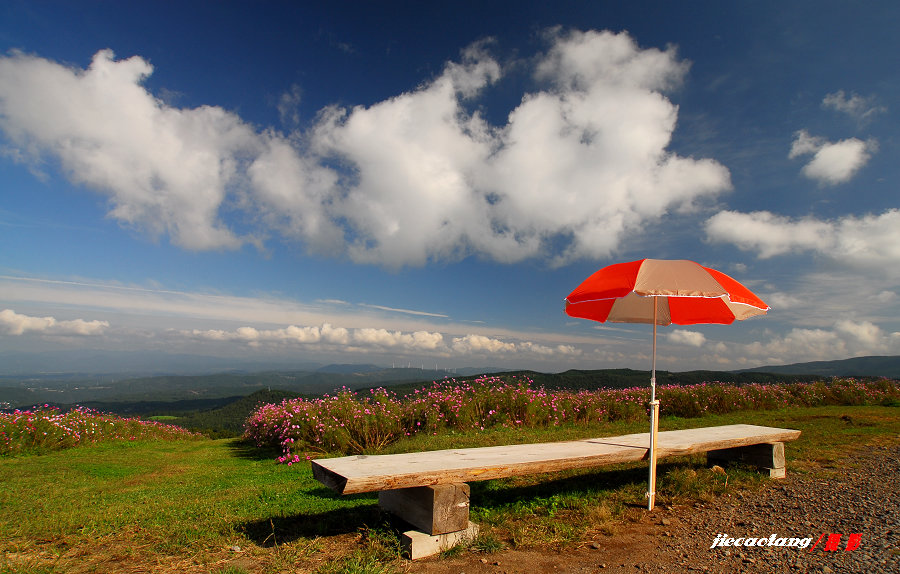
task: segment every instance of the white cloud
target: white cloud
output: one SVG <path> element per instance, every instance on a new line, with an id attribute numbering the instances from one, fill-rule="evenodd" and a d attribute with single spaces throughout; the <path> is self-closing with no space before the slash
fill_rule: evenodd
<path id="1" fill-rule="evenodd" d="M 826 144 L 816 152 L 812 160 L 803 167 L 802 172 L 809 178 L 824 184 L 832 185 L 849 181 L 855 173 L 867 163 L 870 157 L 870 153 L 878 147 L 872 142 L 864 142 L 855 138 L 851 138 L 831 144 Z"/>
<path id="2" fill-rule="evenodd" d="M 803 305 L 803 300 L 795 294 L 780 292 L 775 292 L 766 295 L 765 300 L 772 308 L 781 311 Z"/>
<path id="3" fill-rule="evenodd" d="M 812 251 L 845 265 L 878 266 L 888 271 L 900 263 L 900 209 L 891 209 L 879 215 L 847 216 L 836 220 L 826 221 L 810 218 L 793 219 L 764 211 L 745 213 L 724 210 L 710 218 L 706 223 L 706 233 L 709 240 L 732 243 L 744 250 L 756 252 L 761 259 L 792 252 Z"/>
<path id="4" fill-rule="evenodd" d="M 476 354 L 508 354 L 517 353 L 524 356 L 553 357 L 569 358 L 581 356 L 584 352 L 573 345 L 566 344 L 548 345 L 527 341 L 521 341 L 517 343 L 504 341 L 503 340 L 482 335 L 470 334 L 465 336 L 453 338 L 451 347 L 453 351 L 463 355 Z"/>
<path id="5" fill-rule="evenodd" d="M 697 347 L 703 347 L 706 342 L 706 336 L 699 332 L 677 329 L 667 335 L 668 340 L 673 343 L 687 345 Z"/>
<path id="6" fill-rule="evenodd" d="M 105 195 L 110 201 L 109 216 L 192 250 L 234 248 L 275 235 L 298 242 L 312 252 L 390 266 L 417 265 L 475 254 L 505 262 L 540 256 L 558 262 L 609 255 L 627 234 L 670 212 L 692 210 L 697 202 L 730 188 L 729 172 L 715 161 L 680 157 L 666 150 L 677 120 L 677 108 L 663 94 L 681 84 L 688 67 L 673 50 L 641 49 L 626 33 L 553 31 L 548 33 L 549 51 L 533 60 L 535 77 L 544 90 L 524 95 L 503 126 L 491 125 L 476 111 L 479 99 L 505 72 L 487 51 L 488 43 L 474 44 L 432 80 L 413 90 L 367 107 L 326 107 L 307 132 L 294 131 L 289 137 L 272 129 L 258 130 L 233 113 L 217 107 L 177 108 L 158 99 L 142 85 L 153 68 L 139 56 L 116 60 L 109 50 L 98 52 L 87 69 L 69 68 L 39 57 L 16 53 L 0 58 L 0 126 L 15 153 L 40 169 L 43 159 L 57 159 L 71 180 Z M 295 124 L 300 88 L 294 86 L 278 104 L 285 122 Z"/>
<path id="7" fill-rule="evenodd" d="M 868 321 L 839 320 L 830 328 L 821 328 L 813 329 L 795 328 L 782 336 L 772 336 L 764 342 L 757 342 L 744 346 L 741 352 L 744 356 L 756 357 L 765 362 L 790 362 L 820 360 L 830 360 L 855 356 L 879 354 L 895 354 L 900 352 L 900 338 L 893 333 L 889 334 L 873 323 Z"/>
<path id="8" fill-rule="evenodd" d="M 82 319 L 66 320 L 58 320 L 51 316 L 37 317 L 20 314 L 11 309 L 0 310 L 0 327 L 6 334 L 18 336 L 31 332 L 53 335 L 79 335 L 88 336 L 101 335 L 109 326 L 109 322 L 96 320 L 88 321 Z"/>
<path id="9" fill-rule="evenodd" d="M 821 137 L 814 137 L 804 130 L 801 130 L 795 133 L 795 137 L 788 158 L 793 159 L 802 155 L 813 154 L 820 149 L 827 143 L 825 139 Z"/>
<path id="10" fill-rule="evenodd" d="M 419 331 L 411 332 L 393 331 L 381 328 L 342 328 L 325 323 L 320 326 L 299 327 L 292 325 L 284 328 L 264 330 L 246 326 L 231 330 L 212 329 L 206 330 L 182 330 L 179 335 L 191 339 L 218 342 L 235 342 L 256 347 L 264 345 L 282 346 L 286 344 L 313 346 L 318 350 L 365 352 L 387 352 L 399 354 L 434 354 L 448 356 L 451 352 L 461 356 L 493 354 L 503 354 L 509 356 L 516 353 L 528 357 L 576 357 L 582 355 L 582 350 L 570 344 L 550 345 L 528 341 L 512 342 L 474 333 L 452 338 L 449 345 L 445 341 L 445 337 L 441 332 Z"/>
<path id="11" fill-rule="evenodd" d="M 353 342 L 357 344 L 380 346 L 386 348 L 400 347 L 408 351 L 433 351 L 443 346 L 443 337 L 440 333 L 423 331 L 419 331 L 409 334 L 396 331 L 389 331 L 385 329 L 376 329 L 367 328 L 353 330 Z"/>
<path id="12" fill-rule="evenodd" d="M 344 240 L 343 232 L 328 212 L 328 206 L 334 199 L 334 192 L 338 177 L 336 173 L 317 164 L 314 158 L 302 156 L 288 139 L 270 130 L 265 135 L 261 151 L 248 166 L 247 175 L 252 190 L 243 203 L 243 207 L 252 213 L 258 215 L 262 224 L 281 233 L 286 237 L 304 241 L 309 251 L 329 255 L 339 254 Z"/>
<path id="13" fill-rule="evenodd" d="M 559 263 L 578 258 L 607 256 L 617 247 L 626 233 L 638 230 L 643 223 L 674 210 L 691 208 L 696 200 L 730 189 L 729 171 L 714 161 L 681 158 L 666 151 L 677 118 L 677 108 L 661 94 L 681 82 L 687 66 L 678 60 L 673 50 L 641 50 L 627 34 L 577 32 L 553 36 L 554 45 L 537 66 L 537 79 L 549 82 L 553 88 L 526 96 L 519 107 L 512 112 L 480 181 L 492 198 L 492 225 L 519 239 L 516 246 L 529 252 L 539 249 L 545 239 L 563 236 L 572 239 L 565 251 L 556 258 Z"/>
<path id="14" fill-rule="evenodd" d="M 342 346 L 356 346 L 366 348 L 399 348 L 403 351 L 428 351 L 437 349 L 443 344 L 443 337 L 440 333 L 423 331 L 408 333 L 387 330 L 382 328 L 364 328 L 350 329 L 334 326 L 328 323 L 317 326 L 300 327 L 293 325 L 284 328 L 264 330 L 246 326 L 231 330 L 198 330 L 184 331 L 182 335 L 215 341 L 234 341 L 252 344 L 269 343 L 324 344 Z"/>
<path id="15" fill-rule="evenodd" d="M 277 109 L 279 113 L 279 117 L 283 125 L 294 128 L 300 125 L 300 118 L 299 107 L 302 97 L 302 90 L 299 85 L 293 84 L 291 89 L 280 96 L 277 105 Z"/>
<path id="16" fill-rule="evenodd" d="M 155 235 L 165 232 L 175 243 L 194 250 L 238 246 L 242 240 L 219 221 L 219 210 L 228 192 L 240 185 L 242 156 L 256 152 L 260 142 L 254 131 L 236 116 L 219 108 L 207 106 L 194 109 L 170 108 L 147 92 L 140 84 L 152 73 L 152 67 L 139 56 L 117 61 L 110 50 L 98 51 L 87 70 L 71 69 L 40 58 L 19 53 L 0 58 L 0 126 L 12 143 L 38 163 L 44 155 L 58 159 L 70 179 L 106 195 L 110 201 L 110 216 Z"/>
<path id="17" fill-rule="evenodd" d="M 862 141 L 856 138 L 845 139 L 835 143 L 827 142 L 824 138 L 811 136 L 804 130 L 796 132 L 789 156 L 792 159 L 800 156 L 812 154 L 813 158 L 802 168 L 802 172 L 805 176 L 818 182 L 823 185 L 834 185 L 849 181 L 869 160 L 878 147 L 876 140 Z"/>
<path id="18" fill-rule="evenodd" d="M 452 341 L 452 349 L 458 353 L 462 354 L 495 353 L 511 353 L 516 351 L 516 347 L 515 343 L 505 342 L 501 340 L 482 335 L 470 334 L 463 337 L 455 337 Z"/>
<path id="19" fill-rule="evenodd" d="M 847 114 L 862 124 L 872 119 L 877 114 L 886 112 L 887 108 L 877 105 L 874 97 L 870 97 L 866 98 L 854 93 L 848 98 L 843 90 L 828 94 L 822 100 L 822 107 L 826 109 L 830 109 Z"/>
<path id="20" fill-rule="evenodd" d="M 414 92 L 400 95 L 367 108 L 359 107 L 350 110 L 331 108 L 324 113 L 313 134 L 313 142 L 323 155 L 337 158 L 351 166 L 355 173 L 354 181 L 345 183 L 344 197 L 332 206 L 332 213 L 348 222 L 345 230 L 350 255 L 354 260 L 392 265 L 423 264 L 430 258 L 453 259 L 465 255 L 471 241 L 480 249 L 492 250 L 494 244 L 487 205 L 471 186 L 472 172 L 491 152 L 486 124 L 476 115 L 467 117 L 460 105 L 460 93 L 486 85 L 493 77 L 481 62 L 471 62 L 468 76 L 457 66 L 449 66 L 438 79 Z"/>
<path id="21" fill-rule="evenodd" d="M 882 344 L 884 340 L 884 333 L 881 328 L 869 321 L 856 322 L 849 320 L 840 320 L 835 325 L 836 332 L 846 335 L 863 345 L 868 349 L 872 349 L 883 348 Z"/>
<path id="22" fill-rule="evenodd" d="M 528 343 L 520 345 L 520 349 L 527 349 L 528 352 L 538 355 L 547 355 L 545 356 L 553 355 L 556 351 L 551 347 L 547 346 L 533 343 Z"/>
<path id="23" fill-rule="evenodd" d="M 564 345 L 563 344 L 555 346 L 555 352 L 560 355 L 569 356 L 580 356 L 583 352 L 582 350 L 577 348 L 572 345 Z"/>
<path id="24" fill-rule="evenodd" d="M 582 355 L 583 351 L 571 345 L 561 345 L 552 346 L 544 345 L 531 342 L 522 342 L 517 345 L 518 351 L 523 353 L 544 356 L 576 357 Z"/>
<path id="25" fill-rule="evenodd" d="M 249 344 L 290 342 L 303 344 L 322 343 L 338 345 L 348 345 L 351 340 L 351 331 L 342 327 L 335 327 L 328 323 L 324 323 L 319 326 L 298 327 L 293 325 L 279 329 L 261 330 L 248 326 L 240 327 L 234 330 L 224 330 L 216 329 L 183 331 L 182 334 L 186 336 L 214 341 L 233 341 L 244 342 Z M 375 331 L 371 329 L 361 329 L 361 331 Z M 365 334 L 361 339 L 366 339 Z"/>
<path id="26" fill-rule="evenodd" d="M 219 325 L 295 325 L 266 330 L 258 329 L 260 338 L 266 336 L 273 341 L 296 339 L 300 342 L 317 342 L 321 340 L 350 344 L 352 330 L 370 328 L 410 334 L 443 332 L 444 338 L 472 334 L 480 334 L 520 341 L 537 340 L 549 345 L 595 342 L 597 338 L 570 333 L 538 333 L 509 329 L 473 325 L 472 322 L 454 323 L 441 314 L 421 311 L 403 313 L 404 309 L 368 304 L 353 304 L 339 300 L 321 300 L 311 304 L 296 300 L 265 295 L 245 297 L 216 293 L 186 292 L 94 281 L 62 281 L 0 275 L 0 290 L 5 304 L 14 302 L 31 307 L 56 306 L 87 307 L 118 316 L 117 324 L 130 323 L 142 326 L 151 324 L 181 332 L 192 333 L 192 337 L 208 340 L 241 341 L 234 328 L 222 329 Z M 248 330 L 242 338 L 253 338 L 253 332 Z"/>

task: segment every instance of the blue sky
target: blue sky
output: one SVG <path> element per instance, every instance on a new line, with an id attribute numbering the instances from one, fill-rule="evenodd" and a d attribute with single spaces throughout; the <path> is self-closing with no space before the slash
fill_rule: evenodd
<path id="1" fill-rule="evenodd" d="M 268 360 L 531 368 L 544 371 L 610 367 L 649 368 L 649 327 L 575 321 L 563 313 L 563 298 L 593 271 L 608 264 L 644 258 L 691 259 L 723 271 L 748 285 L 772 307 L 768 316 L 729 325 L 660 328 L 659 369 L 731 369 L 768 364 L 900 353 L 900 208 L 897 115 L 900 105 L 900 6 L 893 2 L 489 2 L 178 2 L 10 2 L 0 11 L 0 352 L 94 349 L 146 350 Z"/>

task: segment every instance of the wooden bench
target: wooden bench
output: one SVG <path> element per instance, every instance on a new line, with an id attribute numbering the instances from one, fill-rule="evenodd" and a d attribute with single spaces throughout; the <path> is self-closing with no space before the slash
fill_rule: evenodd
<path id="1" fill-rule="evenodd" d="M 650 432 L 629 435 L 562 442 L 443 450 L 386 455 L 361 455 L 312 461 L 313 477 L 340 494 L 379 492 L 379 505 L 424 532 L 411 531 L 404 534 L 404 542 L 412 559 L 433 554 L 477 533 L 477 526 L 469 522 L 469 482 L 606 465 L 648 459 Z M 723 426 L 659 432 L 657 436 L 657 458 L 706 453 L 709 463 L 725 464 L 736 461 L 753 465 L 767 472 L 771 478 L 783 478 L 785 474 L 784 442 L 796 440 L 801 431 L 752 425 L 737 424 Z"/>

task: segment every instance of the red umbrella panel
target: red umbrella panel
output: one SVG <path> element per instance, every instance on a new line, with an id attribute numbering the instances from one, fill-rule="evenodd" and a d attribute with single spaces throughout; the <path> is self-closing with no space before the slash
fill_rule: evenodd
<path id="1" fill-rule="evenodd" d="M 743 285 L 726 274 L 687 260 L 665 260 L 643 259 L 636 261 L 611 265 L 594 273 L 566 297 L 566 312 L 569 316 L 604 322 L 643 323 L 653 324 L 653 343 L 651 385 L 651 420 L 649 510 L 653 509 L 655 497 L 656 435 L 658 423 L 659 401 L 655 399 L 656 325 L 726 324 L 767 313 L 769 306 Z"/>
<path id="2" fill-rule="evenodd" d="M 571 316 L 603 322 L 654 323 L 654 300 L 658 297 L 656 325 L 677 324 L 681 325 L 711 323 L 726 324 L 764 313 L 769 309 L 768 305 L 739 282 L 723 273 L 686 260 L 661 260 L 646 259 L 632 262 L 611 265 L 594 273 L 566 297 L 566 313 Z"/>

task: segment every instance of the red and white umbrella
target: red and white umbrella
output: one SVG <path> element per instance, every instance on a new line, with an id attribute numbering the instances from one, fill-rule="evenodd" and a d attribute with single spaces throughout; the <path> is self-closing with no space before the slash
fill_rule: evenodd
<path id="1" fill-rule="evenodd" d="M 655 503 L 656 439 L 658 424 L 659 402 L 655 398 L 656 344 L 656 325 L 723 324 L 767 313 L 769 306 L 742 284 L 725 274 L 687 260 L 665 260 L 643 259 L 636 261 L 616 264 L 605 267 L 594 273 L 566 297 L 566 313 L 570 316 L 603 322 L 646 323 L 653 324 L 653 342 L 651 382 L 651 423 L 649 499 L 648 507 L 652 510 Z"/>

